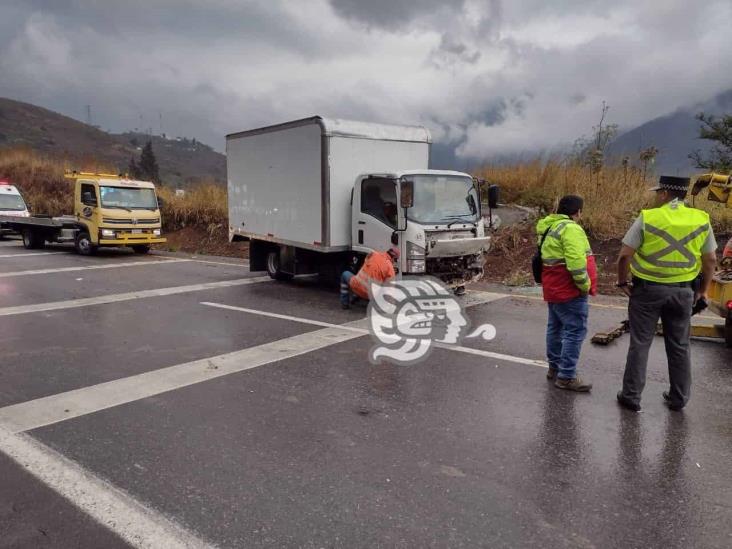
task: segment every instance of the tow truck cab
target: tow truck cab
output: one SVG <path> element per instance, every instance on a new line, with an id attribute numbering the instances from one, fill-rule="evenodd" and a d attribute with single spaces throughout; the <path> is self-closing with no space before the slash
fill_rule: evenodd
<path id="1" fill-rule="evenodd" d="M 88 246 L 92 249 L 101 246 L 129 246 L 139 253 L 147 253 L 151 244 L 167 242 L 161 235 L 161 218 L 160 209 L 163 201 L 157 197 L 154 183 L 129 179 L 119 176 L 103 174 L 74 173 L 66 176 L 75 180 L 74 199 L 74 216 L 79 226 L 79 231 L 75 236 L 75 243 L 83 254 Z"/>

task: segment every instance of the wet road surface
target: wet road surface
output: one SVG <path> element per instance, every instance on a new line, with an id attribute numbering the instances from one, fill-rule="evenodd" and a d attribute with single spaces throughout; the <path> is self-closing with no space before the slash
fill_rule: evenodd
<path id="1" fill-rule="evenodd" d="M 372 365 L 367 358 L 373 340 L 359 331 L 365 308 L 339 309 L 335 292 L 304 278 L 288 283 L 269 282 L 240 262 L 111 253 L 84 259 L 58 248 L 48 255 L 33 255 L 14 241 L 0 242 L 0 482 L 0 547 L 104 547 L 181 545 L 187 538 L 192 546 L 257 547 L 732 547 L 732 354 L 719 343 L 695 341 L 693 400 L 681 414 L 668 411 L 660 399 L 668 381 L 660 339 L 652 351 L 641 414 L 620 410 L 614 399 L 622 375 L 627 339 L 605 348 L 584 346 L 581 373 L 595 383 L 591 396 L 555 390 L 544 378 L 546 370 L 531 360 L 543 360 L 545 308 L 539 300 L 518 296 L 467 296 L 478 303 L 467 310 L 473 327 L 488 321 L 496 326 L 496 340 L 464 339 L 465 350 L 436 349 L 426 361 L 412 366 Z M 625 317 L 621 306 L 593 306 L 589 331 L 601 330 Z M 70 486 L 68 471 L 81 476 Z"/>

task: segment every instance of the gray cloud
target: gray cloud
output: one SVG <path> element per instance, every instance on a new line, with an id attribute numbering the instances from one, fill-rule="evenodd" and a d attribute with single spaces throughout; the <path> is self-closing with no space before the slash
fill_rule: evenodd
<path id="1" fill-rule="evenodd" d="M 372 0 L 368 1 L 358 0 L 330 0 L 330 3 L 337 14 L 345 18 L 365 25 L 392 30 L 406 27 L 415 20 L 419 20 L 432 15 L 436 12 L 456 12 L 463 8 L 465 0 Z"/>
<path id="2" fill-rule="evenodd" d="M 112 131 L 149 127 L 158 132 L 161 115 L 166 134 L 194 136 L 222 150 L 226 132 L 317 114 L 398 123 L 429 125 L 437 141 L 468 159 L 558 147 L 591 130 L 603 99 L 611 105 L 609 121 L 628 128 L 682 106 L 701 102 L 732 86 L 732 53 L 727 46 L 726 22 L 732 18 L 732 7 L 727 0 L 706 0 L 690 4 L 682 0 L 619 0 L 611 5 L 595 0 L 501 2 L 497 0 L 446 0 L 400 1 L 314 0 L 306 3 L 283 0 L 136 0 L 102 3 L 92 0 L 32 0 L 0 6 L 0 95 L 36 103 L 84 120 L 85 106 L 91 103 L 95 122 Z"/>

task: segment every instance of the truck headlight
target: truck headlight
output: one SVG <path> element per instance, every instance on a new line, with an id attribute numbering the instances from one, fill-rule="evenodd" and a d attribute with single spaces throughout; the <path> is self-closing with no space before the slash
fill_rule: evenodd
<path id="1" fill-rule="evenodd" d="M 412 242 L 408 241 L 406 247 L 406 251 L 407 259 L 423 259 L 425 256 L 425 248 L 422 247 Z"/>
<path id="2" fill-rule="evenodd" d="M 412 273 L 424 273 L 426 270 L 425 259 L 407 259 L 406 271 Z"/>
<path id="3" fill-rule="evenodd" d="M 157 228 L 159 229 L 153 229 L 153 235 L 156 236 L 160 236 L 161 234 L 161 229 Z"/>
<path id="4" fill-rule="evenodd" d="M 109 238 L 113 239 L 117 236 L 116 235 L 114 231 L 110 229 L 101 229 L 101 236 L 104 238 Z"/>

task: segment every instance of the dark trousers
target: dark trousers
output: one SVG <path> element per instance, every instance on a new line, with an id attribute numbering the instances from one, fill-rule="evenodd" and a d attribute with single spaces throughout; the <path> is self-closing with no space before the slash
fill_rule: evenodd
<path id="1" fill-rule="evenodd" d="M 629 305 L 630 342 L 623 381 L 622 395 L 630 401 L 639 404 L 645 384 L 648 356 L 659 318 L 662 321 L 670 382 L 670 403 L 681 407 L 686 404 L 690 397 L 691 376 L 690 349 L 689 341 L 690 333 L 690 321 L 694 295 L 692 288 L 666 285 L 649 285 L 641 282 L 634 285 Z"/>

